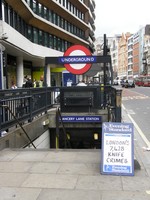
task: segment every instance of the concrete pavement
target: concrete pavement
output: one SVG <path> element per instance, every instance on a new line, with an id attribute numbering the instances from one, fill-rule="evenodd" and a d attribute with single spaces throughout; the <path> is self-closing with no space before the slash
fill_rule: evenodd
<path id="1" fill-rule="evenodd" d="M 127 176 L 121 176 L 103 175 L 100 173 L 101 151 L 97 149 L 71 150 L 51 150 L 42 149 L 44 150 L 24 149 L 5 149 L 0 152 L 0 200 L 74 200 L 79 200 L 83 199 L 90 200 L 150 200 L 150 151 L 145 151 L 143 148 L 145 144 L 135 128 L 134 134 L 135 142 L 134 140 L 135 164 L 135 175 L 131 177 Z M 122 116 L 124 122 L 130 122 L 130 119 L 126 110 L 123 110 Z"/>

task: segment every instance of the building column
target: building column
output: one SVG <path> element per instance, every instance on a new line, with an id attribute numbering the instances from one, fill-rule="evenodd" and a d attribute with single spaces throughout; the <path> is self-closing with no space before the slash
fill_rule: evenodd
<path id="1" fill-rule="evenodd" d="M 50 65 L 48 65 L 47 68 L 47 86 L 50 87 L 51 85 L 51 76 Z"/>
<path id="2" fill-rule="evenodd" d="M 24 78 L 24 74 L 23 61 L 23 57 L 19 56 L 18 58 L 17 56 L 17 87 L 20 87 L 18 88 L 22 87 Z"/>

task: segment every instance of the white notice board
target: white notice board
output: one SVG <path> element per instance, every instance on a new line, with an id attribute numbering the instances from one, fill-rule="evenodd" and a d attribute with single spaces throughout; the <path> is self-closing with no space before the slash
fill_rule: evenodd
<path id="1" fill-rule="evenodd" d="M 109 122 L 105 122 L 102 126 L 102 152 L 101 169 L 101 173 L 104 174 L 122 175 L 129 176 L 133 176 L 134 174 L 134 148 L 133 137 L 134 139 L 133 124 L 131 123 L 119 123 L 113 122 L 115 123 Z"/>

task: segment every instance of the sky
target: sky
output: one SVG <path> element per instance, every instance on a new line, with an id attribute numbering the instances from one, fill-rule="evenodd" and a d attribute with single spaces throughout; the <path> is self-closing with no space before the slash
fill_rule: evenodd
<path id="1" fill-rule="evenodd" d="M 141 0 L 143 1 L 137 0 L 124 0 L 126 1 L 120 0 L 95 0 L 96 7 L 95 12 L 96 17 L 95 24 L 96 28 L 95 33 L 96 38 L 105 34 L 106 34 L 107 37 L 113 36 L 116 34 L 120 34 L 128 32 L 132 33 L 136 33 L 140 28 L 141 27 L 147 25 L 145 24 L 150 24 L 150 0 Z"/>

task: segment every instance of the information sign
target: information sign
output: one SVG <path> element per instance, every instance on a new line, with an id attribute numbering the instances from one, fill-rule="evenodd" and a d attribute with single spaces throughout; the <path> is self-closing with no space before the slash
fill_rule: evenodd
<path id="1" fill-rule="evenodd" d="M 101 173 L 103 174 L 124 175 L 133 176 L 134 174 L 134 151 L 133 136 L 134 138 L 133 129 L 133 124 L 131 123 L 115 123 L 107 122 L 102 124 L 102 152 Z"/>
<path id="2" fill-rule="evenodd" d="M 66 50 L 64 54 L 64 57 L 60 57 L 59 62 L 63 63 L 67 70 L 73 74 L 74 74 L 78 75 L 83 74 L 89 70 L 90 69 L 93 62 L 96 62 L 96 57 L 92 56 L 90 50 L 87 48 L 81 45 L 73 45 Z"/>
<path id="3" fill-rule="evenodd" d="M 73 123 L 71 122 L 77 123 L 81 123 L 79 122 L 86 123 L 93 123 L 91 122 L 96 123 L 100 123 L 101 121 L 101 116 L 93 116 L 89 115 L 91 116 L 62 116 L 62 121 L 64 122 L 68 122 L 66 123 L 70 122 Z"/>

